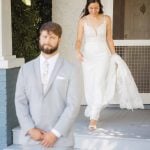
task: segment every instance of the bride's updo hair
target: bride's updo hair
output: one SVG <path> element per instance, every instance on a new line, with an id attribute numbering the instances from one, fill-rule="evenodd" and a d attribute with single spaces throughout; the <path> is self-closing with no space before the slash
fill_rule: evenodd
<path id="1" fill-rule="evenodd" d="M 87 0 L 87 2 L 84 9 L 83 10 L 81 16 L 81 18 L 89 14 L 88 7 L 91 3 L 98 3 L 100 8 L 99 13 L 99 14 L 103 14 L 104 13 L 103 10 L 103 6 L 100 0 Z"/>

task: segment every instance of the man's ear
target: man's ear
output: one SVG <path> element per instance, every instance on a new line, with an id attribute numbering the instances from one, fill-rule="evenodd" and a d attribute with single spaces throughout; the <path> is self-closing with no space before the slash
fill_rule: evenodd
<path id="1" fill-rule="evenodd" d="M 61 36 L 59 39 L 59 42 L 61 42 Z"/>

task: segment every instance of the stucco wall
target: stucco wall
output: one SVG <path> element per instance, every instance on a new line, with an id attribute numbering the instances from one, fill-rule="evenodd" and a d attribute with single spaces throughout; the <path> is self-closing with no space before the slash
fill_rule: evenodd
<path id="1" fill-rule="evenodd" d="M 70 61 L 77 64 L 79 63 L 76 58 L 75 51 L 75 41 L 76 37 L 77 23 L 79 19 L 81 12 L 84 7 L 85 3 L 85 0 L 79 0 L 81 1 L 75 0 L 53 0 L 52 3 L 52 20 L 58 23 L 62 26 L 63 30 L 62 40 L 59 49 L 60 51 L 63 56 Z M 82 103 L 82 104 L 86 104 L 83 96 Z M 80 72 L 82 75 L 81 66 L 80 68 Z M 78 86 L 82 86 L 84 84 L 80 83 L 82 84 Z M 81 77 L 82 79 L 82 76 Z"/>
<path id="2" fill-rule="evenodd" d="M 53 0 L 52 3 L 52 20 L 58 23 L 62 26 L 63 30 L 63 34 L 61 43 L 60 48 L 59 48 L 62 53 L 65 57 L 71 61 L 75 62 L 75 47 L 74 49 L 76 34 L 77 22 L 81 13 L 81 10 L 84 8 L 85 0 L 78 1 L 74 0 Z"/>

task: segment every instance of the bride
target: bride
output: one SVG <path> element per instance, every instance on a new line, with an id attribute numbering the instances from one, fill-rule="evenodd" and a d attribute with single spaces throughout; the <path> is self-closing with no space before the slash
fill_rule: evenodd
<path id="1" fill-rule="evenodd" d="M 120 106 L 122 108 L 132 109 L 135 108 L 143 108 L 142 101 L 132 76 L 125 62 L 121 58 L 120 56 L 116 54 L 115 49 L 114 43 L 112 37 L 111 20 L 109 16 L 103 14 L 103 6 L 99 0 L 87 0 L 86 4 L 81 17 L 78 24 L 77 34 L 76 45 L 75 44 L 78 59 L 82 62 L 83 75 L 84 83 L 84 88 L 85 98 L 87 103 L 87 107 L 85 111 L 85 116 L 90 117 L 89 129 L 91 130 L 96 129 L 96 125 L 100 115 L 101 110 L 111 102 L 114 98 L 119 100 Z M 82 53 L 81 46 L 84 37 L 84 49 Z"/>

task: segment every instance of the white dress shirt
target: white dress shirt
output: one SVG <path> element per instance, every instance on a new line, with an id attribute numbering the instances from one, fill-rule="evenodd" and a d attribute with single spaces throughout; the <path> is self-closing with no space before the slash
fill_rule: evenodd
<path id="1" fill-rule="evenodd" d="M 40 67 L 41 79 L 43 87 L 43 91 L 45 92 L 47 88 L 49 79 L 50 79 L 51 75 L 57 60 L 59 56 L 59 53 L 58 53 L 55 55 L 47 59 L 42 55 L 42 52 L 40 55 Z M 45 83 L 44 75 L 45 71 L 44 64 L 46 60 L 48 64 L 48 71 L 47 69 L 48 77 L 46 80 L 47 80 Z M 61 135 L 57 130 L 53 128 L 51 131 L 58 137 L 62 136 Z"/>

